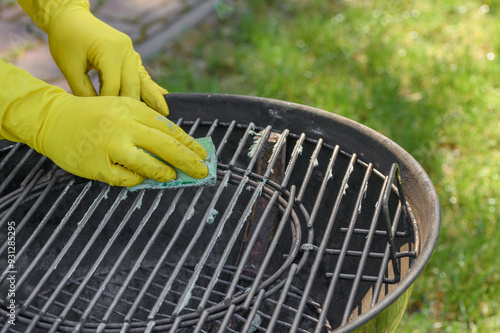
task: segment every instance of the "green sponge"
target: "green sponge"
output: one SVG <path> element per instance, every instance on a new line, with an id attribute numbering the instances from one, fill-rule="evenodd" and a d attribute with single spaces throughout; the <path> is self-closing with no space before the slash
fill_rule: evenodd
<path id="1" fill-rule="evenodd" d="M 211 138 L 209 137 L 203 137 L 205 138 L 194 139 L 205 148 L 208 153 L 208 156 L 205 161 L 209 171 L 207 177 L 200 179 L 193 178 L 182 171 L 174 167 L 177 174 L 177 178 L 168 182 L 162 183 L 148 178 L 140 184 L 129 188 L 130 191 L 134 191 L 144 189 L 168 189 L 184 187 L 207 186 L 211 186 L 215 185 L 217 176 L 216 172 L 217 166 L 217 161 L 215 148 Z"/>

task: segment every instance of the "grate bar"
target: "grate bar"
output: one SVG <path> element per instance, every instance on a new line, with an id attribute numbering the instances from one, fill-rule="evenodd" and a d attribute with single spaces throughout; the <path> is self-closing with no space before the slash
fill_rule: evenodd
<path id="1" fill-rule="evenodd" d="M 200 118 L 197 118 L 191 127 L 189 132 L 188 135 L 193 136 L 196 130 L 200 124 L 201 120 Z"/>
<path id="2" fill-rule="evenodd" d="M 218 119 L 215 119 L 212 123 L 206 135 L 207 137 L 212 136 L 213 132 L 214 132 L 218 125 L 219 121 Z"/>
<path id="3" fill-rule="evenodd" d="M 0 171 L 2 170 L 10 159 L 23 144 L 19 143 L 14 143 L 14 144 L 7 147 L 1 149 L 0 151 L 3 152 L 3 151 L 10 150 L 8 154 L 4 157 L 0 163 Z"/>
<path id="4" fill-rule="evenodd" d="M 311 157 L 310 162 L 302 183 L 297 199 L 298 202 L 301 202 L 304 195 L 311 176 L 313 170 L 316 166 L 317 160 L 317 158 L 321 150 L 321 148 L 323 144 L 323 139 L 320 138 L 317 143 L 316 147 Z"/>
<path id="5" fill-rule="evenodd" d="M 198 333 L 202 331 L 202 328 L 208 317 L 209 313 L 207 310 L 203 310 L 196 326 L 193 332 L 194 333 Z"/>
<path id="6" fill-rule="evenodd" d="M 358 194 L 349 225 L 349 229 L 343 241 L 342 250 L 336 265 L 332 280 L 331 280 L 323 303 L 323 310 L 320 316 L 318 325 L 316 326 L 315 333 L 320 333 L 321 329 L 321 323 L 325 322 L 328 309 L 330 305 L 337 282 L 344 262 L 348 247 L 350 243 L 353 234 L 353 230 L 359 215 L 359 209 L 362 204 L 363 198 L 367 189 L 368 181 L 372 171 L 372 164 L 370 163 L 367 168 Z M 372 221 L 378 221 L 375 216 Z M 348 299 L 349 302 L 352 299 Z"/>
<path id="7" fill-rule="evenodd" d="M 226 314 L 218 330 L 218 333 L 224 333 L 234 312 L 236 306 L 235 304 L 231 304 L 227 310 Z"/>
<path id="8" fill-rule="evenodd" d="M 318 212 L 321 203 L 323 199 L 324 195 L 328 182 L 332 177 L 332 171 L 340 149 L 338 145 L 337 145 L 334 150 L 330 159 L 330 161 L 326 171 L 318 195 L 317 195 L 313 210 L 311 213 L 307 222 L 307 227 L 312 228 Z"/>
<path id="9" fill-rule="evenodd" d="M 230 136 L 233 131 L 235 126 L 236 126 L 236 121 L 233 120 L 228 127 L 224 136 L 217 148 L 216 155 L 218 160 L 219 158 L 220 160 L 220 155 L 224 148 L 226 143 L 228 142 Z"/>
<path id="10" fill-rule="evenodd" d="M 359 228 L 355 228 L 353 231 L 354 234 L 368 235 L 369 231 L 369 229 Z M 393 234 L 393 238 L 398 238 L 407 237 L 409 236 L 407 232 L 398 231 L 394 233 Z M 384 236 L 388 237 L 387 235 L 387 231 L 383 230 L 375 230 L 374 232 L 376 236 Z M 343 232 L 347 232 L 347 228 L 341 228 L 342 233 Z"/>
<path id="11" fill-rule="evenodd" d="M 131 249 L 133 244 L 134 244 L 153 213 L 157 208 L 163 195 L 163 191 L 158 191 L 158 194 L 145 215 L 129 240 L 123 251 L 120 254 L 112 268 L 108 273 L 106 278 L 101 285 L 99 290 L 94 297 L 94 304 L 100 296 L 112 278 L 116 273 L 119 267 Z M 109 319 L 110 314 L 112 313 L 118 302 L 121 298 L 124 289 L 122 288 L 122 293 L 119 292 L 114 295 L 113 300 L 109 306 L 107 311 L 101 321 L 97 329 L 98 333 L 103 331 Z M 145 191 L 141 191 L 137 198 L 138 202 L 141 202 Z"/>
<path id="12" fill-rule="evenodd" d="M 47 184 L 54 176 L 58 176 L 61 180 L 65 177 L 61 177 L 63 173 L 57 173 L 54 175 L 51 174 L 52 170 L 57 169 L 57 165 L 53 165 L 53 167 L 46 176 L 39 179 L 33 187 L 31 191 L 30 190 L 31 195 L 26 197 L 20 204 L 31 200 L 36 197 L 40 195 L 40 193 Z M 0 199 L 0 210 L 11 208 L 11 204 L 17 200 L 20 194 L 22 194 L 25 190 L 25 188 L 19 188 L 7 194 Z M 0 215 L 1 218 L 8 212 L 4 210 Z M 65 186 L 58 185 L 57 189 L 64 187 Z M 64 173 L 65 175 L 69 175 L 68 173 Z"/>
<path id="13" fill-rule="evenodd" d="M 278 159 L 286 141 L 289 132 L 288 130 L 284 130 L 279 136 L 279 137 L 275 145 L 274 145 L 272 153 L 268 164 L 267 169 L 263 177 L 264 180 L 267 181 L 271 175 L 273 169 Z"/>
<path id="14" fill-rule="evenodd" d="M 324 235 L 314 262 L 311 268 L 311 270 L 303 295 L 305 296 L 301 299 L 297 313 L 294 318 L 292 326 L 292 331 L 297 330 L 309 295 L 318 271 L 323 256 L 323 252 L 327 245 L 341 202 L 344 196 L 344 192 L 347 188 L 347 184 L 354 166 L 357 157 L 354 153 L 350 160 L 347 172 L 345 174 L 330 217 L 324 232 Z"/>
<path id="15" fill-rule="evenodd" d="M 379 272 L 374 290 L 372 301 L 372 306 L 374 306 L 378 300 L 382 286 L 382 284 L 387 279 L 384 279 L 385 272 L 388 267 L 388 263 L 390 259 L 390 244 L 388 243 L 385 250 L 383 260 Z M 397 221 L 392 226 L 392 230 L 393 235 L 395 234 L 397 229 L 401 211 L 398 205 L 398 208 L 395 214 L 394 221 Z M 399 279 L 394 279 L 395 283 L 399 281 Z"/>
<path id="16" fill-rule="evenodd" d="M 23 310 L 26 310 L 31 304 L 40 291 L 42 287 L 48 280 L 52 273 L 74 242 L 80 233 L 81 229 L 86 225 L 90 217 L 96 209 L 100 202 L 106 195 L 108 193 L 109 187 L 103 188 L 87 212 L 82 219 L 66 244 L 56 258 L 53 265 L 45 273 L 42 279 L 40 280 L 30 296 L 23 305 Z M 93 242 L 89 240 L 89 242 L 75 261 L 72 267 L 60 282 L 45 305 L 33 319 L 27 331 L 29 332 L 33 330 L 38 322 L 45 313 L 47 311 L 66 283 L 87 251 L 90 249 Z M 89 189 L 92 183 L 88 182 L 70 209 L 66 214 L 58 227 L 62 226 L 58 232 L 54 232 L 53 236 L 58 234 L 66 224 L 70 217 Z M 52 244 L 53 239 L 50 239 L 40 253 L 41 256 L 45 255 L 48 246 Z M 97 232 L 92 235 L 96 238 Z M 31 271 L 28 267 L 28 272 Z"/>
<path id="17" fill-rule="evenodd" d="M 172 247 L 180 235 L 186 224 L 189 216 L 185 214 L 173 237 L 170 241 L 156 265 L 132 306 L 124 319 L 125 324 L 122 328 L 121 332 L 127 332 L 129 329 L 129 323 L 131 322 L 131 318 L 137 309 L 140 302 L 141 302 L 153 280 L 157 275 L 162 263 L 164 262 Z M 159 298 L 151 311 L 153 313 L 154 311 L 153 317 L 159 309 L 164 299 L 170 288 L 168 285 L 174 282 L 170 280 L 162 291 L 163 296 Z M 187 211 L 194 210 L 194 206 L 198 200 L 202 192 L 203 188 L 200 188 L 197 192 L 190 204 Z M 175 207 L 175 204 L 171 204 L 171 211 L 170 209 L 159 224 L 163 226 L 172 213 Z M 189 134 L 192 135 L 200 122 L 198 117 L 198 119 L 192 127 Z M 148 330 L 152 329 L 155 326 L 150 314 L 147 318 L 151 321 L 148 324 Z M 210 136 L 217 124 L 216 120 L 212 125 L 208 133 Z M 176 197 L 175 203 L 177 202 L 183 190 L 181 189 Z M 182 117 L 177 123 L 182 123 Z M 143 250 L 144 256 L 148 251 Z M 171 274 L 174 278 L 178 274 Z M 157 230 L 158 232 L 160 230 L 158 225 Z M 218 152 L 222 151 L 220 148 Z"/>
<path id="18" fill-rule="evenodd" d="M 373 217 L 370 228 L 370 231 L 364 245 L 363 254 L 360 260 L 356 274 L 356 277 L 351 288 L 351 291 L 348 300 L 347 305 L 345 309 L 344 314 L 342 321 L 342 325 L 346 324 L 349 317 L 350 311 L 352 308 L 361 277 L 366 264 L 367 259 L 369 250 L 373 240 L 374 234 L 378 219 L 380 211 L 377 209 Z M 371 170 L 372 166 L 370 162 L 369 169 Z"/>
<path id="19" fill-rule="evenodd" d="M 175 233 L 160 257 L 157 262 L 153 270 L 144 284 L 134 303 L 128 312 L 124 320 L 125 323 L 130 323 L 132 320 L 132 316 L 138 308 L 139 304 L 143 299 L 153 280 L 157 275 L 163 263 L 170 252 L 172 248 L 174 243 L 176 242 L 186 225 L 188 220 L 188 215 L 185 213 L 182 219 L 177 228 Z M 190 203 L 189 207 L 193 207 L 202 191 L 198 190 Z M 171 215 L 166 213 L 161 223 L 164 223 Z M 128 332 L 128 325 L 122 329 L 122 332 Z M 171 204 L 172 210 L 168 211 L 172 213 L 176 205 Z M 181 194 L 183 191 L 181 188 Z"/>
<path id="20" fill-rule="evenodd" d="M 0 185 L 0 193 L 4 191 L 6 187 L 7 187 L 18 172 L 28 159 L 34 151 L 35 150 L 29 149 L 25 154 L 21 160 L 20 160 L 9 174 L 3 181 Z"/>
<path id="21" fill-rule="evenodd" d="M 49 159 L 45 156 L 41 156 L 41 157 L 37 163 L 25 178 L 21 183 L 20 186 L 20 188 L 25 188 L 31 180 L 36 174 L 40 168 L 41 168 L 43 163 Z"/>
<path id="22" fill-rule="evenodd" d="M 252 327 L 256 328 L 253 324 L 254 319 L 258 309 L 264 299 L 265 294 L 265 290 L 261 289 L 255 301 L 251 311 L 250 312 L 246 320 L 245 326 L 243 328 L 241 332 L 245 333 L 249 332 L 250 328 Z"/>
<path id="23" fill-rule="evenodd" d="M 73 184 L 72 180 L 67 186 L 63 192 L 58 198 L 54 204 L 37 227 L 30 237 L 25 243 L 25 244 L 19 251 L 16 256 L 17 258 L 21 258 L 26 250 L 28 249 L 30 245 L 36 237 L 40 232 L 50 216 L 52 215 L 58 206 L 67 190 Z M 8 272 L 6 269 L 0 278 L 1 282 L 4 280 Z M 54 232 L 55 235 L 57 235 L 58 228 Z M 19 289 L 19 282 L 17 286 Z"/>
<path id="24" fill-rule="evenodd" d="M 30 184 L 18 199 L 14 205 L 15 206 L 17 206 L 30 191 L 33 185 L 34 185 L 41 174 L 41 170 L 38 175 Z M 26 250 L 29 244 L 26 244 L 16 255 L 17 258 L 21 258 L 24 253 Z M 41 255 L 39 254 L 35 259 L 33 263 L 30 265 L 30 269 L 27 270 L 28 274 L 34 266 L 40 259 Z M 3 281 L 7 275 L 9 270 L 9 269 L 8 265 L 0 277 L 0 281 Z M 17 281 L 16 286 L 18 289 L 22 285 L 24 280 L 23 279 L 23 275 L 20 280 Z M 6 218 L 10 217 L 11 213 L 6 214 Z M 9 299 L 8 296 L 5 300 L 6 303 Z M 30 237 L 30 241 L 32 239 L 33 235 Z M 10 209 L 9 212 L 11 211 Z"/>
<path id="25" fill-rule="evenodd" d="M 174 271 L 167 282 L 163 287 L 162 291 L 160 292 L 156 301 L 154 305 L 150 311 L 147 318 L 148 322 L 148 329 L 144 332 L 151 332 L 151 331 L 155 325 L 154 319 L 160 308 L 171 287 L 174 282 L 175 278 L 178 274 L 183 266 L 189 252 L 192 247 L 201 234 L 204 227 L 204 223 L 200 223 L 199 227 L 194 238 L 190 243 L 188 247 L 174 269 Z M 199 188 L 196 193 L 188 208 L 187 207 L 187 212 L 194 211 L 194 207 L 198 201 L 204 189 L 205 188 Z M 168 254 L 176 241 L 179 234 L 176 233 L 176 237 L 171 240 L 168 245 L 164 253 Z M 185 214 L 182 221 L 183 223 L 182 230 L 190 217 L 189 214 Z"/>
<path id="26" fill-rule="evenodd" d="M 242 214 L 243 220 L 241 218 L 238 224 L 237 232 L 233 233 L 230 242 L 232 246 L 227 246 L 222 256 L 218 266 L 208 287 L 198 308 L 199 311 L 203 310 L 205 304 L 208 299 L 210 292 L 214 287 L 220 273 L 220 269 L 227 259 L 230 251 L 233 247 L 235 241 L 238 234 L 251 211 L 249 209 L 253 206 L 257 199 L 257 194 L 262 193 L 265 181 L 264 179 L 255 189 L 252 197 L 249 203 L 245 209 L 246 213 Z M 261 133 L 259 139 L 253 144 L 258 144 L 245 172 L 245 175 L 239 185 L 231 201 L 235 203 L 242 191 L 244 186 L 248 181 L 248 175 L 257 161 L 268 137 L 270 136 L 271 130 L 271 126 L 267 126 L 265 130 Z M 243 149 L 244 145 L 248 138 L 253 133 L 255 126 L 251 122 L 247 128 L 243 137 L 240 141 L 240 143 L 229 165 L 230 169 L 234 166 Z M 279 155 L 279 153 L 284 145 L 288 130 L 284 135 L 282 134 L 275 147 L 279 147 L 272 153 L 271 160 L 267 168 L 266 174 L 268 178 L 271 170 Z M 240 278 L 233 277 L 232 287 L 231 285 L 230 288 L 234 293 L 234 286 Z M 230 204 L 224 215 L 232 213 L 233 204 Z M 249 252 L 256 240 L 254 237 L 254 243 L 248 245 L 248 252 Z M 232 296 L 232 292 L 230 296 L 226 296 L 226 301 L 227 303 Z M 245 267 L 241 266 L 240 272 Z"/>
<path id="27" fill-rule="evenodd" d="M 140 209 L 140 204 L 142 201 L 145 190 L 141 190 L 141 191 L 130 207 L 127 213 L 118 226 L 100 254 L 87 274 L 86 278 L 79 286 L 78 290 L 74 293 L 73 298 L 68 304 L 65 310 L 69 311 L 70 308 L 97 269 L 115 241 L 130 219 L 131 216 L 135 210 Z M 86 308 L 84 313 L 80 318 L 80 320 L 77 324 L 74 329 L 75 332 L 79 332 L 86 321 L 91 312 L 94 308 L 99 298 L 106 286 L 108 279 L 112 279 L 113 271 L 108 273 L 107 277 L 93 297 L 92 301 L 90 303 Z M 117 197 L 114 204 L 116 204 L 115 209 L 110 209 L 101 223 L 102 227 L 108 222 L 116 209 L 126 195 L 127 189 L 124 188 Z M 60 317 L 65 318 L 65 314 Z M 98 230 L 102 232 L 102 229 Z M 94 234 L 98 234 L 96 231 Z M 116 265 L 114 268 L 116 271 Z"/>
<path id="28" fill-rule="evenodd" d="M 305 243 L 301 245 L 301 250 L 306 251 L 318 251 L 318 247 L 315 245 L 309 243 Z M 408 257 L 416 257 L 416 251 L 403 251 L 401 252 L 397 252 L 397 258 Z M 385 258 L 386 254 L 379 252 L 369 252 L 368 255 L 369 258 L 374 258 L 381 259 Z M 363 251 L 349 250 L 346 252 L 346 256 L 357 257 L 362 257 Z M 342 251 L 339 249 L 325 249 L 324 253 L 330 255 L 339 255 Z M 374 233 L 376 236 L 377 234 L 375 231 Z M 354 231 L 353 234 L 357 234 Z"/>
<path id="29" fill-rule="evenodd" d="M 227 219 L 219 222 L 216 229 L 213 234 L 211 239 L 199 262 L 198 262 L 194 271 L 183 293 L 178 302 L 178 304 L 172 312 L 173 317 L 177 316 L 188 303 L 193 289 L 200 275 L 201 271 L 204 267 L 221 233 Z M 228 183 L 230 175 L 231 174 L 227 173 L 220 185 L 201 222 L 198 231 L 189 245 L 180 261 L 183 262 L 193 247 L 203 231 L 207 221 L 212 213 L 212 211 L 222 192 Z"/>
<path id="30" fill-rule="evenodd" d="M 287 186 L 291 176 L 293 172 L 292 172 L 295 166 L 299 155 L 303 154 L 302 153 L 303 146 L 302 146 L 306 136 L 304 133 L 302 133 L 296 143 L 291 155 L 290 160 L 286 169 L 285 174 L 283 180 L 281 184 L 281 188 L 283 189 Z"/>
<path id="31" fill-rule="evenodd" d="M 241 154 L 242 151 L 244 147 L 244 143 L 248 140 L 249 136 L 254 132 L 255 127 L 254 123 L 250 122 L 240 142 L 229 164 L 230 167 L 233 167 L 236 163 L 238 158 Z"/>
<path id="32" fill-rule="evenodd" d="M 291 213 L 295 197 L 296 187 L 292 186 L 290 193 L 289 200 L 288 204 L 275 233 L 272 240 L 267 252 L 264 258 L 257 274 L 255 278 L 252 286 L 248 294 L 245 302 L 242 309 L 247 310 L 250 306 L 251 302 L 255 294 L 267 267 L 271 260 L 272 254 L 274 254 L 278 241 L 281 237 L 282 233 Z M 293 255 L 290 257 L 294 257 Z"/>
<path id="33" fill-rule="evenodd" d="M 50 190 L 54 185 L 57 180 L 55 176 L 50 183 L 48 185 L 42 194 L 36 201 L 20 222 L 16 227 L 16 233 L 20 234 L 19 233 L 27 222 L 38 208 L 43 200 L 44 200 Z M 0 248 L 0 253 L 3 253 L 6 249 L 9 243 L 5 242 Z"/>
<path id="34" fill-rule="evenodd" d="M 251 157 L 250 163 L 248 165 L 246 171 L 245 169 L 245 174 L 249 174 L 251 173 L 253 168 L 257 162 L 258 158 L 261 154 L 262 150 L 265 148 L 267 140 L 269 139 L 271 132 L 272 127 L 271 126 L 267 126 L 264 130 L 259 133 L 255 135 L 260 137 L 256 140 L 257 144 L 257 147 L 255 151 Z M 239 149 L 244 147 L 245 146 L 240 144 L 238 148 L 239 151 Z M 230 167 L 234 166 L 235 165 L 230 163 Z M 251 130 L 250 134 L 255 133 Z"/>
<path id="35" fill-rule="evenodd" d="M 269 322 L 267 328 L 267 332 L 273 332 L 275 326 L 278 319 L 287 296 L 294 276 L 297 270 L 297 265 L 295 262 L 291 267 L 288 274 L 286 281 L 281 293 L 270 321 Z"/>
<path id="36" fill-rule="evenodd" d="M 215 270 L 198 307 L 199 312 L 203 311 L 215 285 L 218 281 L 218 278 L 229 256 L 230 252 L 233 247 L 242 228 L 251 211 L 251 205 L 248 204 L 242 214 L 224 251 Z M 239 184 L 221 219 L 225 223 L 226 221 L 232 213 L 238 199 L 248 180 L 246 175 Z M 253 202 L 258 197 L 258 191 L 255 190 L 249 202 Z M 232 173 L 228 170 L 228 174 Z"/>
<path id="37" fill-rule="evenodd" d="M 179 327 L 182 321 L 182 317 L 178 317 L 175 319 L 170 331 L 168 332 L 172 333 L 175 333 Z M 152 331 L 151 330 L 153 326 L 154 325 L 149 326 L 148 324 L 148 331 Z"/>
<path id="38" fill-rule="evenodd" d="M 237 283 L 243 271 L 246 262 L 257 239 L 260 230 L 271 210 L 272 206 L 274 206 L 278 197 L 279 192 L 274 192 L 272 197 L 265 209 L 260 219 L 250 240 L 238 266 L 238 268 L 232 279 L 232 282 L 228 290 L 224 301 L 228 304 L 233 296 L 235 289 Z M 262 187 L 264 183 L 260 183 L 260 187 Z"/>
<path id="39" fill-rule="evenodd" d="M 142 262 L 166 224 L 168 219 L 175 209 L 175 207 L 181 196 L 184 190 L 177 191 L 177 193 L 164 216 L 156 228 L 155 231 L 143 249 L 140 255 L 134 264 L 127 277 L 121 286 L 116 296 L 120 298 L 128 287 L 130 290 L 129 285 L 133 278 L 135 274 L 141 266 Z M 104 315 L 103 320 L 108 321 L 112 311 L 114 311 L 114 307 L 117 304 L 112 304 L 109 308 L 106 314 Z M 125 323 L 128 324 L 128 322 Z"/>
<path id="40" fill-rule="evenodd" d="M 211 213 L 221 193 L 224 188 L 224 184 L 221 183 L 218 189 L 216 194 L 212 199 L 207 209 L 203 218 L 202 223 L 200 223 L 196 232 L 192 239 L 186 248 L 182 256 L 179 260 L 170 278 L 159 295 L 158 299 L 153 307 L 150 312 L 147 319 L 150 321 L 153 321 L 162 304 L 163 301 L 170 290 L 174 281 L 175 277 L 178 275 L 188 256 L 198 240 L 201 236 L 206 225 L 206 221 L 208 220 Z M 196 203 L 204 188 L 200 188 L 196 194 L 196 201 L 192 201 L 193 205 L 187 210 L 194 209 L 194 202 Z M 184 290 L 187 290 L 192 287 L 188 287 Z M 187 291 L 184 297 L 184 299 L 187 295 Z"/>
<path id="41" fill-rule="evenodd" d="M 42 176 L 43 170 L 40 170 L 35 178 L 24 191 L 23 190 L 21 194 L 15 201 L 15 202 L 6 213 L 0 221 L 0 228 L 4 228 L 3 227 L 6 222 L 10 217 L 15 210 L 22 202 L 25 198 L 31 191 L 40 177 Z"/>

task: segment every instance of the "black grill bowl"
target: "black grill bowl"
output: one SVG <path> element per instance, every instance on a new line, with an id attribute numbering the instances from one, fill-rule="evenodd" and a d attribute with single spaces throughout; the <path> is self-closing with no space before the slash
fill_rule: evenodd
<path id="1" fill-rule="evenodd" d="M 215 94 L 168 94 L 166 98 L 172 119 L 194 137 L 212 136 L 218 155 L 218 181 L 214 187 L 132 191 L 74 177 L 57 168 L 48 160 L 22 145 L 3 142 L 0 151 L 0 236 L 5 244 L 0 250 L 0 325 L 3 332 L 343 332 L 356 330 L 369 332 L 394 331 L 406 308 L 413 283 L 429 259 L 437 241 L 440 219 L 439 201 L 430 179 L 416 160 L 394 142 L 361 124 L 328 112 L 297 104 L 255 97 Z M 11 237 L 15 228 L 15 250 L 4 241 Z"/>

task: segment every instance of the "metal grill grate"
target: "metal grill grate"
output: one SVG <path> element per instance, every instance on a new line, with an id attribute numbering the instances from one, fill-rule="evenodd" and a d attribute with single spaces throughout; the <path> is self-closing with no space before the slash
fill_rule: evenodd
<path id="1" fill-rule="evenodd" d="M 407 273 L 418 253 L 419 242 L 416 222 L 403 194 L 397 165 L 386 175 L 332 143 L 267 127 L 258 129 L 253 123 L 190 121 L 179 119 L 178 124 L 195 137 L 211 136 L 217 148 L 218 164 L 218 181 L 216 187 L 189 189 L 134 192 L 76 178 L 60 170 L 44 157 L 20 144 L 10 145 L 1 150 L 0 234 L 6 239 L 6 224 L 14 220 L 16 227 L 16 298 L 8 297 L 10 267 L 7 261 L 7 242 L 0 249 L 1 332 L 15 332 L 22 326 L 25 332 L 146 332 L 159 331 L 182 332 L 325 332 L 340 328 L 374 306 L 396 287 L 401 277 Z M 10 299 L 15 300 L 17 319 L 15 327 L 8 323 Z"/>

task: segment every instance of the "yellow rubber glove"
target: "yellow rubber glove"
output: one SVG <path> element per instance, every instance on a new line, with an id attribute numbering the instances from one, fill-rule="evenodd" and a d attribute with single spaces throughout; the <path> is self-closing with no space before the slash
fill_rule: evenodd
<path id="1" fill-rule="evenodd" d="M 96 92 L 87 74 L 92 69 L 96 69 L 99 75 L 101 96 L 125 96 L 138 100 L 142 99 L 147 105 L 166 116 L 170 113 L 163 96 L 168 91 L 155 83 L 144 68 L 139 54 L 134 51 L 131 39 L 125 34 L 115 29 L 98 19 L 90 13 L 88 0 L 18 0 L 25 12 L 29 15 L 37 26 L 48 34 L 50 51 L 54 60 L 66 78 L 74 94 L 78 96 L 95 96 Z"/>
<path id="2" fill-rule="evenodd" d="M 13 141 L 25 143 L 40 153 L 45 155 L 66 171 L 87 178 L 101 181 L 114 185 L 130 187 L 138 184 L 148 177 L 161 182 L 176 178 L 174 169 L 143 151 L 143 149 L 161 158 L 195 178 L 203 178 L 207 176 L 208 170 L 204 162 L 207 156 L 205 149 L 179 127 L 144 104 L 128 97 L 76 97 L 57 87 L 49 85 L 33 77 L 28 73 L 0 59 L 0 137 Z"/>

